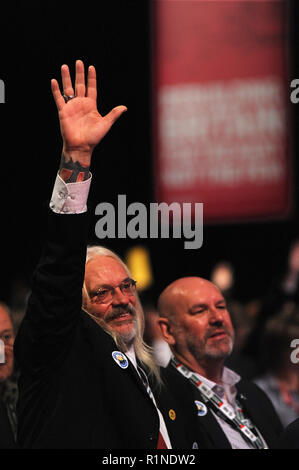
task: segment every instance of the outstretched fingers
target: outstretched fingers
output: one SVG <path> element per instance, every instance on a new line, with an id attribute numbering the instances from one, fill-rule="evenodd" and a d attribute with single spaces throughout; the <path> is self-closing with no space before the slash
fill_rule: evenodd
<path id="1" fill-rule="evenodd" d="M 65 64 L 61 66 L 61 76 L 62 80 L 63 94 L 62 94 L 60 90 L 59 85 L 56 79 L 51 79 L 51 87 L 53 96 L 58 110 L 61 110 L 65 104 L 65 100 L 63 95 L 69 96 L 74 96 L 74 90 L 71 79 L 70 74 L 69 67 Z M 75 84 L 76 96 L 81 97 L 85 97 L 85 80 L 84 65 L 81 60 L 76 60 L 76 73 Z"/>
<path id="2" fill-rule="evenodd" d="M 69 70 L 69 67 L 65 64 L 61 66 L 61 73 L 63 88 L 63 93 L 70 96 L 74 95 L 74 90 L 73 88 Z"/>
<path id="3" fill-rule="evenodd" d="M 84 97 L 86 89 L 85 88 L 85 77 L 84 64 L 81 60 L 77 60 L 76 63 L 76 69 L 75 88 L 76 96 L 80 97 Z"/>
<path id="4" fill-rule="evenodd" d="M 62 109 L 65 104 L 65 101 L 62 95 L 60 90 L 59 85 L 56 79 L 52 79 L 51 82 L 51 87 L 53 96 L 58 110 L 59 111 Z"/>
<path id="5" fill-rule="evenodd" d="M 114 108 L 103 118 L 110 126 L 111 127 L 116 121 L 127 109 L 125 106 L 118 106 Z"/>
<path id="6" fill-rule="evenodd" d="M 87 96 L 92 99 L 96 101 L 97 97 L 97 83 L 96 70 L 94 66 L 89 66 L 88 70 L 87 87 Z"/>
<path id="7" fill-rule="evenodd" d="M 75 85 L 76 97 L 82 98 L 86 96 L 94 101 L 96 108 L 97 92 L 97 83 L 96 70 L 94 66 L 89 66 L 87 77 L 87 86 L 85 86 L 85 80 L 84 63 L 80 60 L 76 60 L 76 72 Z M 63 91 L 62 93 L 56 79 L 51 79 L 51 86 L 54 99 L 59 112 L 66 104 L 64 96 L 74 96 L 74 91 L 70 74 L 69 68 L 65 63 L 61 68 L 61 72 Z M 127 109 L 125 106 L 117 106 L 110 111 L 103 119 L 106 122 L 107 128 L 110 128 L 115 122 Z"/>

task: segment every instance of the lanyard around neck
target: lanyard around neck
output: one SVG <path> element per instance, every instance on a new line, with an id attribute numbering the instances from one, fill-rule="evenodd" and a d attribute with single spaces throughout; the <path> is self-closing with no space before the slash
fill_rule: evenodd
<path id="1" fill-rule="evenodd" d="M 236 412 L 234 410 L 230 405 L 223 403 L 222 399 L 206 384 L 205 384 L 191 371 L 174 357 L 171 360 L 172 366 L 191 382 L 199 391 L 203 399 L 207 403 L 209 403 L 217 414 L 219 416 L 234 427 L 252 444 L 255 449 L 267 449 L 260 438 L 253 432 L 249 428 L 245 423 L 248 422 L 245 418 L 241 406 L 237 402 L 238 408 Z M 256 429 L 254 428 L 255 432 L 257 433 Z"/>

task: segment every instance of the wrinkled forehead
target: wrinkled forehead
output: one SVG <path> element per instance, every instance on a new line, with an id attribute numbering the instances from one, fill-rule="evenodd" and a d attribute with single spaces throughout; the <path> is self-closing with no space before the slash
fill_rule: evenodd
<path id="1" fill-rule="evenodd" d="M 85 281 L 87 288 L 92 290 L 102 285 L 108 285 L 115 286 L 122 282 L 122 281 L 130 276 L 120 261 L 112 257 L 106 256 L 96 256 L 87 262 L 85 269 Z"/>

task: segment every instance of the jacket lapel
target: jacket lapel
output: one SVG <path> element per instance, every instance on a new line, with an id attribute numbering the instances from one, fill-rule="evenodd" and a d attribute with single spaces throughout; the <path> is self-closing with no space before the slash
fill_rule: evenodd
<path id="1" fill-rule="evenodd" d="M 118 348 L 112 337 L 99 325 L 91 318 L 86 313 L 82 311 L 81 313 L 85 334 L 85 340 L 89 342 L 94 352 L 93 356 L 99 365 L 99 371 L 100 369 L 100 364 L 104 354 L 105 356 L 105 360 L 109 361 L 109 360 L 113 361 L 112 352 L 118 350 Z M 150 400 L 154 407 L 154 404 L 147 391 L 139 375 L 131 361 L 127 355 L 128 367 L 122 371 L 130 376 L 142 393 L 146 395 L 147 399 Z"/>
<path id="2" fill-rule="evenodd" d="M 128 371 L 136 382 L 138 386 L 142 391 L 148 398 L 152 403 L 154 405 L 153 401 L 149 395 L 147 391 L 146 385 L 144 383 L 136 369 L 130 360 L 129 358 L 129 364 Z M 141 367 L 144 371 L 144 369 L 139 363 L 137 359 L 137 363 L 138 367 Z M 147 377 L 147 375 L 146 371 L 143 372 L 145 373 Z"/>
<path id="3" fill-rule="evenodd" d="M 249 418 L 257 429 L 261 434 L 267 445 L 267 446 L 271 446 L 273 438 L 271 431 L 269 435 L 268 428 L 268 424 L 264 418 L 263 420 L 263 414 L 258 412 L 256 406 L 255 402 L 247 397 L 246 393 L 242 392 L 243 393 L 238 393 L 237 398 L 241 405 L 244 411 L 245 417 Z"/>
<path id="4" fill-rule="evenodd" d="M 199 442 L 207 442 L 208 439 L 210 443 L 207 443 L 208 448 L 209 447 L 221 449 L 231 449 L 231 446 L 226 436 L 218 422 L 216 418 L 209 408 L 207 406 L 208 410 L 205 416 L 197 416 L 199 433 L 200 435 Z"/>

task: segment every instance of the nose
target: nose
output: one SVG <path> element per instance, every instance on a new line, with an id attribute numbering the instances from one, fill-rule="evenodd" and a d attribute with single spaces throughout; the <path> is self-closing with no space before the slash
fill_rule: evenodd
<path id="1" fill-rule="evenodd" d="M 112 304 L 115 305 L 126 305 L 130 302 L 128 294 L 124 294 L 121 290 L 120 287 L 116 287 L 114 290 L 114 292 Z"/>
<path id="2" fill-rule="evenodd" d="M 213 306 L 213 307 L 210 308 L 210 313 L 209 320 L 210 324 L 221 326 L 223 324 L 224 320 L 224 312 L 223 310 Z"/>

